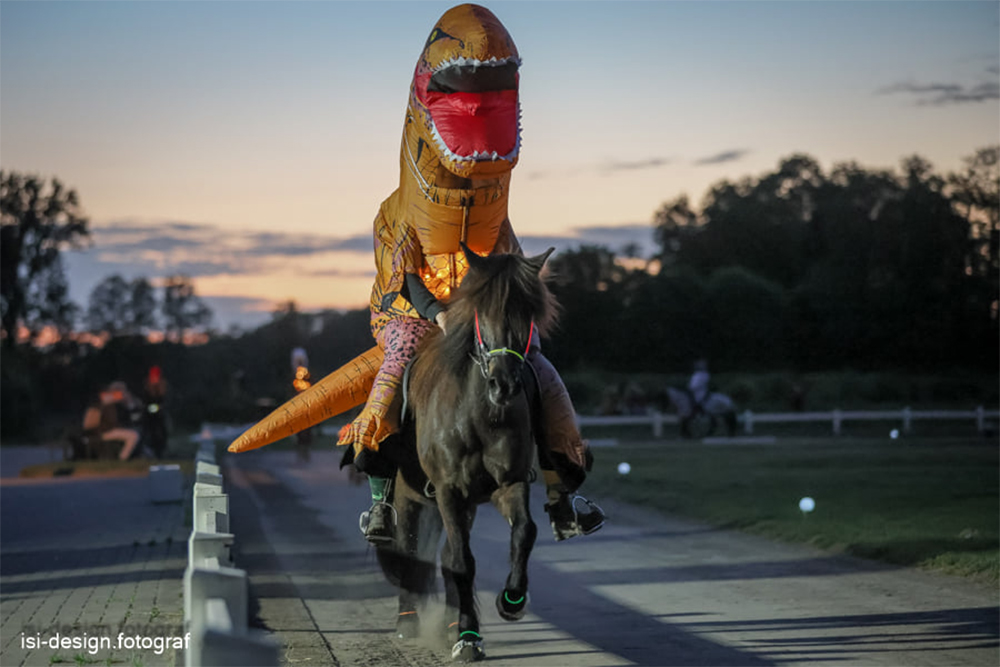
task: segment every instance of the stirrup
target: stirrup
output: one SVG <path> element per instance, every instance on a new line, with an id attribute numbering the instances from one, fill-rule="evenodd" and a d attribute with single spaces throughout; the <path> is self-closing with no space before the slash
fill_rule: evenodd
<path id="1" fill-rule="evenodd" d="M 389 542 L 394 539 L 392 535 L 385 536 L 381 535 L 368 536 L 368 528 L 370 524 L 371 513 L 374 508 L 380 505 L 384 505 L 388 507 L 391 513 L 391 524 L 389 528 L 391 532 L 394 528 L 398 519 L 398 514 L 392 504 L 384 501 L 377 501 L 367 510 L 361 513 L 359 517 L 359 528 L 367 541 L 374 542 Z"/>
<path id="2" fill-rule="evenodd" d="M 580 495 L 574 494 L 571 503 L 574 515 L 574 521 L 580 529 L 583 535 L 588 535 L 593 533 L 600 529 L 604 524 L 605 515 L 602 509 L 594 502 Z M 597 524 L 585 529 L 580 520 L 581 515 L 577 508 L 577 501 L 581 501 L 588 510 L 583 516 L 596 516 L 601 518 Z"/>

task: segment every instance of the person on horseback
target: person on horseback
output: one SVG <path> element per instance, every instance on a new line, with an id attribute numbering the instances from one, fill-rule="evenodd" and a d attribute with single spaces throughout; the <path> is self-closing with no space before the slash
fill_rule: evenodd
<path id="1" fill-rule="evenodd" d="M 520 59 L 510 34 L 488 9 L 467 3 L 448 10 L 435 25 L 418 60 L 409 98 L 402 141 L 400 186 L 382 203 L 374 222 L 376 275 L 370 302 L 372 334 L 385 354 L 362 412 L 341 430 L 338 444 L 353 446 L 355 468 L 368 474 L 373 504 L 361 517 L 366 538 L 373 542 L 392 540 L 394 511 L 387 501 L 395 467 L 390 454 L 398 438 L 401 416 L 399 390 L 406 364 L 413 358 L 420 340 L 435 327 L 446 328 L 449 297 L 469 271 L 461 243 L 477 254 L 522 252 L 506 212 L 511 172 L 518 159 L 520 137 L 518 89 Z M 542 410 L 539 456 L 549 501 L 545 506 L 557 541 L 593 532 L 603 526 L 604 516 L 598 506 L 575 495 L 593 461 L 589 449 L 576 427 L 574 406 L 558 373 L 541 352 L 536 333 L 527 356 L 539 380 Z"/>
<path id="2" fill-rule="evenodd" d="M 707 361 L 703 359 L 699 359 L 694 363 L 693 372 L 688 384 L 687 388 L 693 404 L 693 412 L 700 412 L 704 410 L 703 404 L 710 391 L 710 376 Z"/>

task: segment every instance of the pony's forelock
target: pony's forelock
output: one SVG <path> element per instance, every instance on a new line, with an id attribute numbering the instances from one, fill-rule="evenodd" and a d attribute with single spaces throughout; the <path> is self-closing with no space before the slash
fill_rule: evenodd
<path id="1" fill-rule="evenodd" d="M 477 310 L 483 319 L 503 318 L 503 327 L 510 331 L 527 333 L 533 325 L 540 335 L 546 335 L 556 323 L 558 306 L 543 277 L 527 259 L 518 255 L 503 254 L 480 258 L 470 269 L 448 306 L 447 325 L 447 336 L 435 337 L 428 342 L 428 352 L 432 346 L 440 363 L 458 375 L 469 362 L 469 354 L 474 350 L 475 332 L 474 318 Z"/>

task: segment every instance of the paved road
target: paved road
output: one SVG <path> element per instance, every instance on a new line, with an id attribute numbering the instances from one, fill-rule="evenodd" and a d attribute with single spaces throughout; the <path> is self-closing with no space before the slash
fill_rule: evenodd
<path id="1" fill-rule="evenodd" d="M 46 666 L 60 663 L 138 664 L 146 667 L 174 665 L 174 652 L 165 638 L 183 636 L 182 576 L 186 562 L 186 539 L 191 527 L 184 527 L 184 507 L 180 504 L 152 504 L 146 477 L 107 479 L 84 478 L 12 479 L 19 467 L 46 460 L 48 454 L 41 451 L 17 451 L 6 448 L 0 452 L 4 477 L 0 489 L 0 665 Z M 61 639 L 80 642 L 79 646 L 59 647 Z M 30 641 L 52 642 L 57 643 L 32 648 Z M 150 645 L 129 644 L 138 635 Z M 129 636 L 119 646 L 118 633 Z M 92 644 L 95 638 L 109 644 Z"/>
<path id="2" fill-rule="evenodd" d="M 483 507 L 473 533 L 488 663 L 499 667 L 647 665 L 1000 665 L 1000 638 L 997 590 L 962 580 L 837 556 L 651 514 L 640 509 L 604 501 L 610 523 L 597 534 L 556 544 L 543 529 L 532 557 L 529 614 L 520 623 L 503 623 L 492 606 L 507 570 L 508 530 L 500 515 L 490 507 Z M 441 643 L 394 640 L 395 591 L 383 581 L 374 556 L 357 530 L 357 514 L 367 506 L 367 488 L 351 484 L 331 452 L 319 452 L 308 465 L 296 464 L 293 453 L 263 450 L 227 457 L 226 463 L 239 552 L 237 565 L 249 571 L 258 624 L 270 630 L 285 647 L 284 662 L 290 665 L 446 665 L 449 648 Z M 535 520 L 543 527 L 541 488 L 533 501 Z"/>

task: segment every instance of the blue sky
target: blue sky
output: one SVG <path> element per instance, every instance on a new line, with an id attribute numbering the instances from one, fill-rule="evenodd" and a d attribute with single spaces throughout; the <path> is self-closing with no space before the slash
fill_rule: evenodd
<path id="1" fill-rule="evenodd" d="M 305 308 L 364 305 L 373 272 L 370 237 L 373 214 L 398 181 L 399 138 L 412 69 L 430 28 L 452 2 L 15 2 L 0 1 L 0 167 L 58 177 L 77 190 L 94 229 L 94 248 L 69 256 L 72 297 L 84 306 L 94 283 L 112 273 L 153 278 L 186 271 L 216 311 L 220 325 L 260 321 L 275 301 L 294 298 Z M 919 153 L 942 171 L 959 168 L 961 157 L 1000 139 L 1000 3 L 990 2 L 747 2 L 486 2 L 512 33 L 522 56 L 523 147 L 511 190 L 510 219 L 530 250 L 552 242 L 561 250 L 586 239 L 615 247 L 649 239 L 648 224 L 658 205 L 685 192 L 697 203 L 713 182 L 764 173 L 792 152 L 810 153 L 825 167 L 850 159 L 869 167 L 894 167 L 903 156 Z"/>

